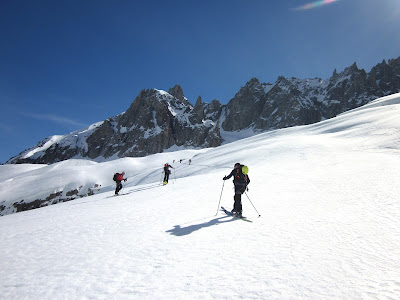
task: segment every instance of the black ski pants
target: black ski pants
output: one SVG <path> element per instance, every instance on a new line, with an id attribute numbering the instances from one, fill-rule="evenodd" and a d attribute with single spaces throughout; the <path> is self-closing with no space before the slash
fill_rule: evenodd
<path id="1" fill-rule="evenodd" d="M 119 192 L 122 188 L 123 187 L 121 181 L 116 181 L 116 185 L 115 194 L 118 194 Z"/>
<path id="2" fill-rule="evenodd" d="M 234 203 L 234 211 L 238 212 L 242 212 L 242 210 L 241 195 L 245 192 L 246 186 L 244 185 L 235 185 L 234 188 L 235 188 Z"/>
<path id="3" fill-rule="evenodd" d="M 165 172 L 164 179 L 163 181 L 166 182 L 168 182 L 170 173 L 169 169 L 168 171 Z"/>

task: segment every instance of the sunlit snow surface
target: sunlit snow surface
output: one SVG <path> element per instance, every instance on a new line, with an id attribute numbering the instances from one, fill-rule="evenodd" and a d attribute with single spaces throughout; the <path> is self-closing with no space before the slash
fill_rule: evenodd
<path id="1" fill-rule="evenodd" d="M 379 99 L 364 107 L 317 124 L 269 132 L 213 149 L 172 152 L 141 158 L 129 158 L 103 163 L 73 160 L 49 166 L 0 166 L 0 201 L 48 188 L 51 181 L 70 182 L 75 180 L 101 182 L 100 194 L 61 204 L 0 217 L 0 299 L 397 299 L 400 294 L 400 202 L 399 198 L 400 156 L 400 94 Z M 217 211 L 221 194 L 221 204 L 231 210 L 233 202 L 233 183 L 221 181 L 237 161 L 249 165 L 251 182 L 247 196 L 243 195 L 243 213 L 252 223 L 229 217 Z M 112 173 L 123 169 L 129 177 L 121 196 L 113 197 Z M 167 162 L 175 166 L 168 186 L 160 186 L 162 167 Z"/>

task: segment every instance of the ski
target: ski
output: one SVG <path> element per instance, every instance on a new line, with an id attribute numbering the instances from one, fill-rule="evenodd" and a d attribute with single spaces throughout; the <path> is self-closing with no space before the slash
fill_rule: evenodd
<path id="1" fill-rule="evenodd" d="M 115 197 L 122 196 L 130 194 L 131 193 L 124 193 L 120 194 L 115 194 L 110 196 L 104 197 L 107 198 L 111 198 Z"/>
<path id="2" fill-rule="evenodd" d="M 243 221 L 252 222 L 251 220 L 247 219 L 248 218 L 241 216 L 243 217 L 240 217 L 227 210 L 223 207 L 221 205 L 221 210 L 226 214 L 229 216 L 235 217 L 235 218 L 243 220 Z"/>
<path id="3" fill-rule="evenodd" d="M 127 195 L 132 193 L 132 191 L 130 192 L 122 193 L 114 195 L 115 196 L 120 196 Z"/>

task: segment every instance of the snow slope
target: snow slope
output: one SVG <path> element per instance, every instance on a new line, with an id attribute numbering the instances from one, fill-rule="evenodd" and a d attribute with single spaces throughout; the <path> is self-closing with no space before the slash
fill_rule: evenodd
<path id="1" fill-rule="evenodd" d="M 39 209 L 0 217 L 0 299 L 397 299 L 400 294 L 400 208 L 398 180 L 400 173 L 400 94 L 395 94 L 321 123 L 269 132 L 213 149 L 166 153 L 140 159 L 124 159 L 108 163 L 66 162 L 62 165 L 37 167 L 21 166 L 28 173 L 52 172 L 57 177 L 57 167 L 66 181 L 79 172 L 107 178 L 109 186 L 96 195 Z M 218 203 L 230 209 L 233 203 L 232 181 L 221 181 L 237 161 L 249 165 L 251 182 L 248 193 L 242 197 L 244 213 L 251 223 L 229 217 L 218 211 Z M 129 177 L 122 196 L 114 197 L 109 177 L 113 170 L 124 168 Z M 176 163 L 171 182 L 166 186 L 159 186 L 162 163 L 186 158 L 182 164 Z M 27 190 L 46 185 L 43 181 L 31 181 L 15 170 L 13 176 L 20 176 L 21 187 Z M 11 197 L 15 191 L 9 188 L 1 191 L 1 197 Z M 1 182 L 8 180 L 0 168 Z M 186 162 L 191 157 L 192 165 Z"/>

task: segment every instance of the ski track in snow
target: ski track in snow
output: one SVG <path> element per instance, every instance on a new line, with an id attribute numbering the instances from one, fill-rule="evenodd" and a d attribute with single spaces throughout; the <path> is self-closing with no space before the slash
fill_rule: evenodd
<path id="1" fill-rule="evenodd" d="M 43 208 L 0 217 L 0 299 L 398 299 L 400 292 L 400 204 L 397 180 L 400 176 L 400 147 L 396 143 L 400 137 L 400 121 L 390 117 L 398 107 L 372 107 L 373 115 L 360 110 L 318 124 L 268 133 L 200 153 L 193 161 L 193 165 L 176 164 L 168 186 L 156 186 L 161 173 L 153 169 L 143 175 L 148 183 L 138 186 L 126 184 L 121 196 L 115 197 L 110 189 L 101 194 Z M 251 182 L 247 195 L 261 215 L 257 214 L 246 195 L 242 196 L 244 214 L 252 223 L 227 216 L 218 209 L 218 202 L 223 188 L 220 205 L 230 210 L 233 204 L 233 185 L 230 179 L 223 184 L 222 178 L 238 160 L 249 165 Z"/>

